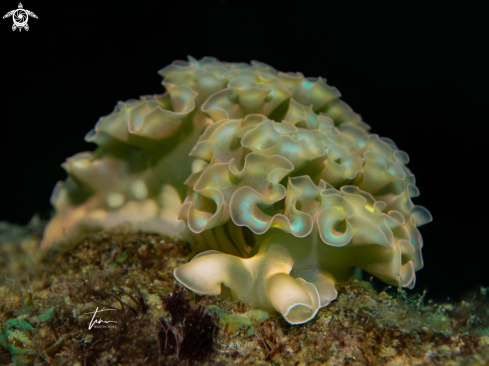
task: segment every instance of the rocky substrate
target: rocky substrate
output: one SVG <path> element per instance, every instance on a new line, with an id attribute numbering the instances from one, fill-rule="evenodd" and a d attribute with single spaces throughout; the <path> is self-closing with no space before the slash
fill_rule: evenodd
<path id="1" fill-rule="evenodd" d="M 362 281 L 338 288 L 338 298 L 326 308 L 321 309 L 317 317 L 304 325 L 291 326 L 280 317 L 227 298 L 197 296 L 176 285 L 172 275 L 174 268 L 192 258 L 193 254 L 189 245 L 149 233 L 134 233 L 126 226 L 72 240 L 45 251 L 38 250 L 44 223 L 34 218 L 27 226 L 0 223 L 0 364 L 12 365 L 199 365 L 489 365 L 489 324 L 487 291 L 483 288 L 466 302 L 437 304 L 421 295 L 389 288 L 379 292 L 374 290 L 371 283 Z"/>

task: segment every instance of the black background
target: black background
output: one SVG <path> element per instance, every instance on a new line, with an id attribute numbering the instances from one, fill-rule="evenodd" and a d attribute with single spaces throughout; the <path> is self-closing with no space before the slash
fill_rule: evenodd
<path id="1" fill-rule="evenodd" d="M 0 220 L 25 224 L 36 211 L 47 219 L 50 214 L 49 198 L 55 183 L 66 176 L 60 165 L 70 155 L 95 148 L 82 139 L 99 118 L 111 112 L 117 101 L 163 92 L 157 71 L 178 58 L 212 56 L 231 62 L 257 60 L 267 63 L 281 71 L 299 71 L 308 76 L 322 76 L 342 92 L 343 99 L 373 127 L 371 132 L 391 138 L 411 156 L 410 168 L 416 176 L 421 195 L 415 202 L 429 208 L 435 221 L 423 227 L 425 268 L 417 274 L 417 290 L 427 288 L 432 298 L 456 298 L 469 288 L 480 285 L 489 286 L 488 216 L 487 181 L 488 159 L 487 108 L 489 96 L 489 13 L 481 6 L 462 6 L 379 3 L 283 2 L 273 6 L 266 2 L 209 0 L 114 3 L 65 2 L 61 4 L 24 0 L 24 8 L 33 11 L 40 19 L 29 19 L 30 31 L 12 32 L 12 18 L 0 20 L 1 59 L 0 196 Z M 1 14 L 18 7 L 17 0 L 1 2 Z"/>

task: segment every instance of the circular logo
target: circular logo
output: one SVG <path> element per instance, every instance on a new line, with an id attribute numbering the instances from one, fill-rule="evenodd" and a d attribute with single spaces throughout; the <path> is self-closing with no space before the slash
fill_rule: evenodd
<path id="1" fill-rule="evenodd" d="M 25 26 L 27 24 L 28 20 L 28 15 L 25 9 L 16 9 L 12 15 L 14 24 L 18 27 L 20 28 Z"/>

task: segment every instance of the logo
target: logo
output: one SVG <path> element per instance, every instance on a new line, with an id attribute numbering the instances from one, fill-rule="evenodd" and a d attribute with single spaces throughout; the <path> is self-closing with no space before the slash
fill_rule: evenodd
<path id="1" fill-rule="evenodd" d="M 118 311 L 115 309 L 105 309 L 99 310 L 98 306 L 94 312 L 84 313 L 85 314 L 93 314 L 93 316 L 89 324 L 88 329 L 91 331 L 92 327 L 99 328 L 116 328 L 116 326 L 112 325 L 109 324 L 111 323 L 117 323 L 117 321 L 105 320 L 101 319 L 100 314 L 98 319 L 96 318 L 97 314 L 106 311 Z"/>
<path id="2" fill-rule="evenodd" d="M 4 14 L 3 19 L 12 16 L 14 25 L 13 23 L 12 30 L 15 31 L 18 27 L 19 33 L 23 27 L 27 32 L 29 29 L 29 27 L 27 23 L 30 16 L 37 19 L 38 17 L 32 12 L 23 8 L 23 4 L 19 3 L 18 8 L 9 12 L 5 15 Z"/>

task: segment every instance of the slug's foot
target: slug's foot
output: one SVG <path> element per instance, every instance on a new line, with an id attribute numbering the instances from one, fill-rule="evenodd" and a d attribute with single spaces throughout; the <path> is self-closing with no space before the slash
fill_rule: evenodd
<path id="1" fill-rule="evenodd" d="M 188 263 L 175 269 L 174 274 L 177 281 L 192 291 L 201 295 L 219 295 L 221 291 L 221 285 L 228 287 L 234 297 L 254 306 L 278 311 L 289 324 L 302 324 L 314 318 L 320 308 L 329 304 L 337 295 L 333 280 L 321 273 L 307 271 L 302 273 L 304 278 L 295 278 L 289 274 L 291 269 L 282 263 L 276 263 L 272 266 L 264 264 L 264 257 L 258 255 L 252 258 L 245 259 L 215 251 L 207 251 L 198 255 Z"/>

